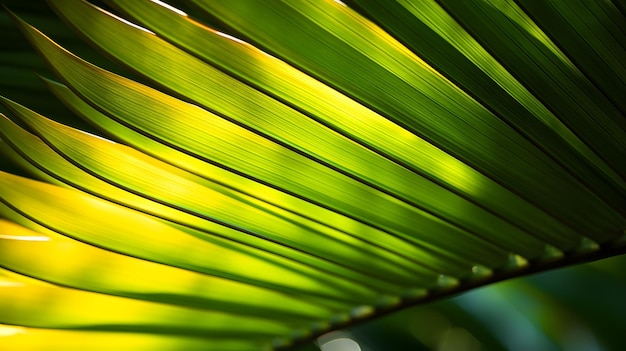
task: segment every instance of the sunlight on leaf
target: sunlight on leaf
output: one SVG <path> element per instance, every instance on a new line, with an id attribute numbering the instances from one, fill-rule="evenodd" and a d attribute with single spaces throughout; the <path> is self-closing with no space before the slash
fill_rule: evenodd
<path id="1" fill-rule="evenodd" d="M 295 348 L 305 344 L 323 351 L 368 351 L 373 344 L 390 349 L 404 343 L 437 350 L 551 349 L 573 344 L 571 333 L 581 334 L 580 343 L 599 349 L 604 336 L 546 291 L 557 289 L 537 278 L 535 283 L 510 281 L 512 287 L 473 293 L 428 307 L 402 323 L 382 319 L 379 326 L 405 330 L 395 341 L 382 341 L 364 325 L 345 331 L 335 331 L 413 305 L 436 300 L 500 280 L 626 252 L 626 105 L 621 95 L 626 89 L 624 5 L 616 1 L 558 0 L 547 2 L 496 0 L 464 1 L 363 0 L 119 1 L 49 0 L 49 5 L 8 1 L 0 19 L 0 154 L 0 344 L 16 350 L 201 350 L 265 350 Z M 493 323 L 496 314 L 504 313 L 502 323 Z"/>

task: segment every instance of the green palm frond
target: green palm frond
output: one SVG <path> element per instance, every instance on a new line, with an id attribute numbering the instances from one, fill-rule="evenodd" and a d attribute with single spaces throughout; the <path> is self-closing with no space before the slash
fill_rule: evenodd
<path id="1" fill-rule="evenodd" d="M 0 172 L 0 323 L 13 333 L 2 342 L 17 350 L 64 349 L 195 350 L 257 350 L 285 347 L 351 323 L 511 277 L 626 252 L 626 102 L 626 21 L 623 3 L 616 1 L 366 1 L 180 1 L 190 15 L 156 0 L 106 1 L 103 9 L 81 0 L 50 0 L 58 19 L 46 9 L 11 3 L 2 18 L 1 90 L 0 149 L 4 158 Z M 99 52 L 91 51 L 67 30 L 74 31 Z"/>

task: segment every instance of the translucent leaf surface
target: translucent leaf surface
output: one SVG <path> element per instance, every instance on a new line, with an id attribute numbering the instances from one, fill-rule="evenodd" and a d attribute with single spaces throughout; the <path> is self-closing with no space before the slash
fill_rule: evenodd
<path id="1" fill-rule="evenodd" d="M 190 1 L 190 15 L 160 1 L 106 1 L 106 10 L 82 0 L 50 0 L 58 19 L 24 4 L 0 16 L 3 42 L 0 57 L 0 154 L 0 343 L 13 349 L 260 350 L 284 348 L 345 325 L 506 278 L 624 252 L 626 221 L 626 106 L 620 96 L 626 89 L 624 10 L 622 3 L 603 1 L 388 1 Z M 70 35 L 70 27 L 101 54 L 88 50 L 82 40 Z"/>

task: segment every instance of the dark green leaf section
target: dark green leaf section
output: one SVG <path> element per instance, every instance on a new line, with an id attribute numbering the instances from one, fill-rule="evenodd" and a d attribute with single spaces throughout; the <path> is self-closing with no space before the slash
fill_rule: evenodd
<path id="1" fill-rule="evenodd" d="M 586 232 L 596 231 L 602 224 L 603 211 L 598 211 L 597 224 L 580 220 L 583 213 L 591 213 L 602 207 L 601 201 L 591 194 L 588 202 L 568 197 L 585 192 L 572 177 L 502 120 L 441 75 L 391 37 L 339 2 L 310 3 L 301 1 L 283 3 L 279 1 L 269 2 L 242 1 L 227 5 L 222 2 L 196 1 L 200 6 L 274 53 L 370 106 L 392 120 L 476 168 L 488 176 L 524 196 L 538 202 L 551 213 L 559 213 L 563 203 L 578 203 L 568 222 Z M 604 117 L 607 123 L 603 134 L 597 134 L 593 140 L 606 140 L 607 160 L 618 174 L 623 173 L 623 131 L 609 115 L 616 115 L 611 107 L 585 97 L 583 101 L 589 101 L 587 114 L 579 119 L 599 125 Z M 527 48 L 523 47 L 503 58 L 503 62 L 524 65 L 525 77 L 530 70 L 540 76 L 542 71 L 533 68 L 521 58 Z M 489 33 L 481 33 L 484 37 L 502 41 L 502 51 L 512 45 L 512 41 L 493 34 L 510 32 L 499 28 L 490 28 Z M 556 102 L 562 114 L 571 115 L 571 102 Z M 490 13 L 466 16 L 479 22 Z M 561 86 L 559 94 L 567 95 L 569 83 Z M 591 130 L 582 125 L 575 133 L 585 133 Z M 493 9 L 494 20 L 505 16 Z M 514 34 L 524 41 L 526 34 Z M 536 179 L 542 179 L 541 184 L 534 184 Z M 545 86 L 540 80 L 536 85 Z M 619 188 L 623 193 L 623 183 Z"/>
<path id="2" fill-rule="evenodd" d="M 626 113 L 626 103 L 620 95 L 620 91 L 626 83 L 626 66 L 622 59 L 626 54 L 626 46 L 623 39 L 626 34 L 626 20 L 615 8 L 611 2 L 587 2 L 578 0 L 570 2 L 569 7 L 566 2 L 543 3 L 528 1 L 519 1 L 519 5 L 533 18 L 544 31 L 548 37 L 553 38 L 555 44 L 563 50 L 581 72 L 620 110 L 622 114 Z M 622 128 L 626 127 L 619 116 L 617 120 Z M 583 14 L 576 8 L 584 8 L 588 11 Z"/>
<path id="3" fill-rule="evenodd" d="M 603 198 L 615 205 L 619 205 L 624 194 L 621 178 L 596 156 L 594 152 L 561 122 L 559 115 L 555 115 L 559 110 L 548 110 L 540 101 L 541 95 L 535 96 L 502 65 L 506 62 L 499 61 L 493 56 L 440 6 L 435 3 L 416 5 L 405 2 L 391 2 L 384 4 L 373 1 L 357 1 L 358 5 L 365 9 L 379 24 L 392 33 L 410 49 L 469 94 L 475 98 L 541 148 L 586 185 L 601 194 Z M 514 5 L 509 4 L 507 13 L 526 26 L 526 30 L 535 34 L 562 60 L 569 62 L 568 58 Z"/>
<path id="4" fill-rule="evenodd" d="M 4 158 L 0 175 L 0 326 L 13 349 L 76 348 L 80 342 L 96 350 L 104 339 L 132 350 L 214 349 L 219 350 L 268 350 L 317 336 L 327 330 L 509 277 L 623 252 L 626 216 L 626 117 L 622 92 L 626 90 L 626 35 L 623 3 L 577 0 L 540 3 L 529 1 L 348 1 L 195 1 L 197 19 L 158 1 L 107 1 L 108 5 L 140 26 L 82 0 L 54 0 L 49 3 L 59 17 L 118 66 L 91 53 L 54 20 L 38 13 L 23 19 L 11 14 L 0 16 L 0 26 L 7 28 L 10 16 L 44 60 L 34 58 L 25 41 L 5 43 L 0 58 L 1 89 L 0 150 Z M 45 90 L 47 96 L 34 104 L 27 100 Z M 35 75 L 54 73 L 64 84 Z M 215 20 L 231 34 L 206 26 Z M 14 166 L 37 180 L 11 173 Z M 63 104 L 52 103 L 50 92 Z"/>
<path id="5" fill-rule="evenodd" d="M 553 110 L 558 111 L 560 119 L 621 174 L 626 171 L 623 161 L 625 154 L 623 114 L 574 67 L 569 60 L 564 60 L 551 53 L 549 49 L 507 15 L 506 8 L 502 11 L 496 6 L 481 1 L 474 4 L 460 3 L 449 1 L 442 5 L 470 32 L 481 41 L 485 47 L 507 64 L 509 70 L 527 84 L 532 86 L 536 95 L 546 97 L 544 103 Z M 579 3 L 578 7 L 568 2 L 561 1 L 564 16 L 571 15 L 573 7 L 585 11 L 589 17 L 595 17 L 592 11 L 590 14 L 583 4 Z M 615 76 L 623 78 L 623 61 L 618 59 L 622 63 L 612 67 Z M 514 42 L 507 39 L 505 35 L 493 36 L 486 33 L 506 33 L 517 38 Z M 490 19 L 486 21 L 467 20 L 476 16 Z M 540 72 L 532 68 L 538 64 L 545 68 Z M 620 56 L 618 51 L 608 56 Z M 579 47 L 576 51 L 583 51 L 584 47 Z M 525 51 L 526 55 L 521 57 L 520 53 Z M 604 143 L 595 142 L 604 139 Z M 620 40 L 624 39 L 622 32 Z"/>

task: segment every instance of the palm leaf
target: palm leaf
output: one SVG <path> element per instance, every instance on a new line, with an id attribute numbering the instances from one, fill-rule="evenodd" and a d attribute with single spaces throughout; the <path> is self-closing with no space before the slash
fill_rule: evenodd
<path id="1" fill-rule="evenodd" d="M 374 1 L 191 1 L 190 15 L 158 1 L 106 1 L 107 11 L 81 0 L 54 0 L 49 3 L 60 19 L 116 64 L 89 50 L 43 10 L 6 12 L 2 25 L 18 27 L 56 78 L 33 79 L 29 72 L 49 73 L 10 30 L 1 56 L 5 115 L 0 120 L 0 150 L 6 158 L 0 174 L 0 320 L 13 349 L 79 348 L 178 349 L 253 350 L 283 347 L 313 338 L 329 330 L 510 277 L 623 253 L 626 203 L 626 121 L 621 93 L 626 87 L 624 11 L 621 2 L 399 1 L 384 4 Z"/>

